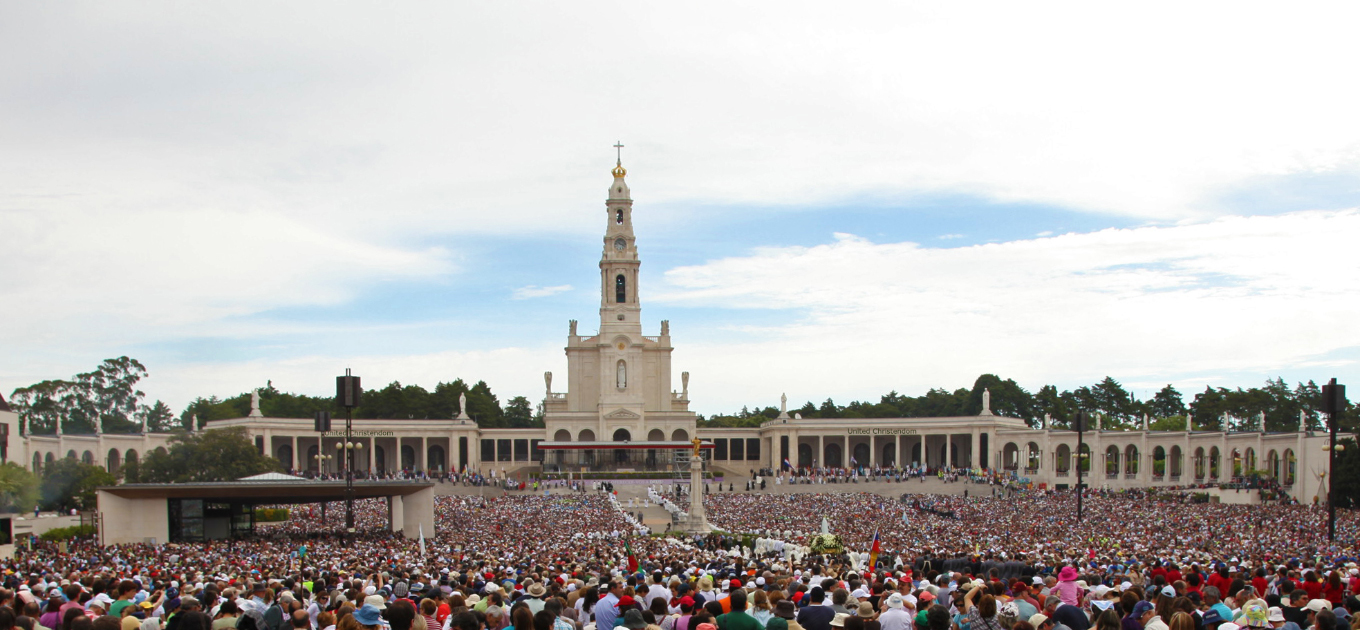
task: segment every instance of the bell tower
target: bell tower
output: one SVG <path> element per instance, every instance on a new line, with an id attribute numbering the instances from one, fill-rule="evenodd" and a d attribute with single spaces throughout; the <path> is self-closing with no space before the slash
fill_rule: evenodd
<path id="1" fill-rule="evenodd" d="M 601 273 L 600 335 L 625 334 L 641 336 L 640 308 L 638 276 L 640 266 L 631 217 L 632 205 L 629 189 L 625 181 L 626 169 L 621 166 L 621 156 L 612 172 L 613 179 L 606 202 L 607 221 L 602 257 L 599 264 Z"/>
<path id="2" fill-rule="evenodd" d="M 567 345 L 568 392 L 554 393 L 550 377 L 544 401 L 544 421 L 551 440 L 566 442 L 639 442 L 688 441 L 695 436 L 696 415 L 689 411 L 688 373 L 682 377 L 683 391 L 674 391 L 671 382 L 671 338 L 669 322 L 662 321 L 658 335 L 645 336 L 642 328 L 639 283 L 640 264 L 632 219 L 633 203 L 620 156 L 611 172 L 613 176 L 605 203 L 606 223 L 602 241 L 603 249 L 599 262 L 601 299 L 599 333 L 581 335 L 576 321 L 570 321 Z M 611 461 L 610 465 L 622 466 L 657 465 L 639 460 Z M 638 457 L 654 458 L 665 454 L 637 452 Z M 610 459 L 627 449 L 610 450 Z"/>

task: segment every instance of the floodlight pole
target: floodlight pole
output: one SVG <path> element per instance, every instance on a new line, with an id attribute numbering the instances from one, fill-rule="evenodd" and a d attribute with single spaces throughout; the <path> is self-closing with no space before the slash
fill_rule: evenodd
<path id="1" fill-rule="evenodd" d="M 1083 514 L 1083 497 L 1084 493 L 1082 463 L 1082 452 L 1084 444 L 1084 432 L 1087 416 L 1084 411 L 1078 411 L 1074 419 L 1078 438 L 1076 453 L 1077 464 L 1076 469 L 1077 484 L 1076 482 L 1077 498 L 1077 521 L 1081 522 Z"/>
<path id="2" fill-rule="evenodd" d="M 351 547 L 355 531 L 354 522 L 354 461 L 353 456 L 356 449 L 352 441 L 352 422 L 353 408 L 360 404 L 362 390 L 359 377 L 353 375 L 348 367 L 344 376 L 337 377 L 337 402 L 346 408 L 345 442 L 341 445 L 344 452 L 345 472 L 345 496 L 346 510 L 344 543 L 346 547 Z"/>
<path id="3" fill-rule="evenodd" d="M 1345 386 L 1337 383 L 1336 378 L 1332 378 L 1322 389 L 1323 409 L 1328 414 L 1329 444 L 1327 448 L 1329 456 L 1328 469 L 1328 542 L 1335 542 L 1335 485 L 1336 481 L 1335 468 L 1335 458 L 1338 448 L 1337 441 L 1340 417 L 1347 403 L 1345 395 Z"/>
<path id="4" fill-rule="evenodd" d="M 352 428 L 352 407 L 346 406 L 346 431 L 345 440 L 346 446 L 345 450 L 346 462 L 346 486 L 345 490 L 346 510 L 346 547 L 351 546 L 354 532 L 354 490 L 353 486 L 354 476 L 354 450 L 351 446 L 352 442 L 351 436 Z"/>

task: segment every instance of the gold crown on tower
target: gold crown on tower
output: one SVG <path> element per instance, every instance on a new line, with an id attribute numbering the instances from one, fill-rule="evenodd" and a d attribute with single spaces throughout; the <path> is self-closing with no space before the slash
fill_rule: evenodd
<path id="1" fill-rule="evenodd" d="M 626 174 L 626 170 L 619 162 L 613 170 L 612 168 L 612 173 L 615 178 L 623 178 Z"/>

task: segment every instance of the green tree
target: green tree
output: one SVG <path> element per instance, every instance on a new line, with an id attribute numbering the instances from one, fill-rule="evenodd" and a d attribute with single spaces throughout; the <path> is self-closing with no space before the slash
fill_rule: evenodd
<path id="1" fill-rule="evenodd" d="M 281 464 L 274 458 L 261 454 L 243 427 L 219 428 L 196 433 L 181 433 L 170 437 L 168 450 L 153 450 L 145 456 L 139 471 L 139 481 L 145 483 L 176 483 L 230 481 L 256 474 L 281 471 Z"/>
<path id="2" fill-rule="evenodd" d="M 966 410 L 967 415 L 975 415 L 981 412 L 981 401 L 984 388 L 990 392 L 990 407 L 992 412 L 1002 416 L 1021 419 L 1034 426 L 1035 417 L 1034 412 L 1035 406 L 1033 397 L 1025 390 L 1011 379 L 1003 380 L 992 374 L 983 374 L 976 379 L 973 387 L 969 394 Z"/>
<path id="3" fill-rule="evenodd" d="M 98 466 L 83 463 L 71 458 L 63 458 L 43 466 L 40 487 L 41 503 L 44 509 L 66 511 L 72 509 L 87 510 L 96 508 L 96 491 L 98 487 L 115 485 L 118 481 L 114 476 Z"/>
<path id="4" fill-rule="evenodd" d="M 32 509 L 37 503 L 40 496 L 40 480 L 38 476 L 14 462 L 6 462 L 0 465 L 0 511 L 11 511 L 26 512 Z"/>
<path id="5" fill-rule="evenodd" d="M 1149 413 L 1156 418 L 1164 418 L 1172 416 L 1184 416 L 1187 411 L 1182 395 L 1169 383 L 1155 394 L 1150 404 Z"/>
<path id="6" fill-rule="evenodd" d="M 1189 410 L 1193 417 L 1193 425 L 1196 430 L 1225 430 L 1222 419 L 1229 411 L 1228 389 L 1220 388 L 1205 387 L 1205 391 L 1196 395 Z"/>
<path id="7" fill-rule="evenodd" d="M 542 423 L 536 423 L 533 408 L 528 399 L 522 396 L 518 396 L 511 399 L 507 404 L 504 411 L 504 417 L 509 427 L 516 428 L 542 427 Z"/>
<path id="8" fill-rule="evenodd" d="M 169 409 L 159 402 L 149 408 L 142 404 L 145 394 L 136 388 L 137 383 L 148 374 L 146 368 L 137 360 L 125 356 L 106 360 L 92 372 L 77 374 L 69 380 L 50 380 L 14 390 L 10 401 L 26 422 L 31 434 L 52 434 L 56 432 L 56 423 L 60 421 L 64 433 L 94 433 L 97 422 L 107 433 L 134 433 L 140 431 L 141 417 L 154 413 L 159 414 Z"/>
<path id="9" fill-rule="evenodd" d="M 1183 415 L 1173 415 L 1154 420 L 1149 423 L 1149 429 L 1156 431 L 1185 431 L 1186 427 L 1186 417 Z"/>
<path id="10" fill-rule="evenodd" d="M 1034 396 L 1036 417 L 1041 418 L 1047 415 L 1051 421 L 1050 428 L 1066 428 L 1070 426 L 1070 419 L 1074 410 L 1068 397 L 1061 395 L 1055 386 L 1045 384 Z"/>
<path id="11" fill-rule="evenodd" d="M 148 431 L 159 432 L 167 431 L 175 427 L 176 421 L 174 414 L 170 407 L 158 399 L 153 405 L 144 407 L 137 412 L 136 420 L 140 425 L 144 422 Z"/>

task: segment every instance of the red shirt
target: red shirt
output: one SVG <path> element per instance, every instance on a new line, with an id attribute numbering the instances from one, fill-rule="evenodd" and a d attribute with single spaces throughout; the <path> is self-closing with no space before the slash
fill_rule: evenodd
<path id="1" fill-rule="evenodd" d="M 1327 600 L 1335 606 L 1339 606 L 1342 604 L 1344 593 L 1344 587 L 1336 587 L 1324 586 L 1323 595 Z"/>
<path id="2" fill-rule="evenodd" d="M 1301 588 L 1306 591 L 1310 599 L 1317 599 L 1321 597 L 1322 590 L 1324 586 L 1322 582 L 1312 582 L 1306 581 L 1302 583 Z"/>

